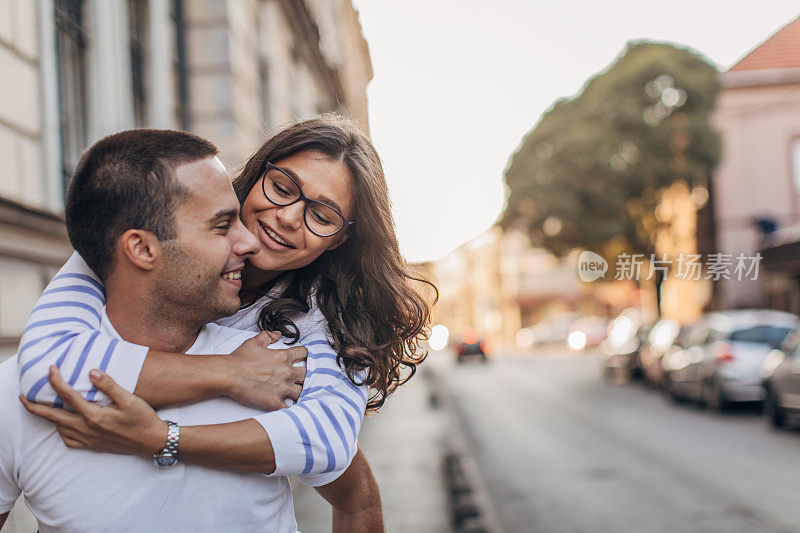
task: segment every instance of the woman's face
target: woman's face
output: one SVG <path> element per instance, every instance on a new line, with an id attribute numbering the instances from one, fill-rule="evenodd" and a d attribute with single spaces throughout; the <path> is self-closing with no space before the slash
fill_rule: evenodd
<path id="1" fill-rule="evenodd" d="M 250 265 L 266 274 L 259 282 L 267 280 L 282 272 L 303 267 L 311 263 L 327 250 L 334 249 L 346 240 L 348 231 L 344 228 L 333 236 L 321 237 L 311 232 L 304 221 L 305 202 L 300 201 L 288 206 L 277 206 L 266 198 L 259 178 L 242 204 L 241 217 L 244 224 L 259 240 L 261 246 L 257 254 L 249 258 Z M 308 199 L 320 201 L 337 208 L 347 220 L 352 220 L 352 178 L 346 165 L 342 162 L 332 160 L 322 153 L 315 151 L 305 151 L 280 160 L 270 162 L 279 168 L 287 170 L 296 178 L 304 194 Z"/>

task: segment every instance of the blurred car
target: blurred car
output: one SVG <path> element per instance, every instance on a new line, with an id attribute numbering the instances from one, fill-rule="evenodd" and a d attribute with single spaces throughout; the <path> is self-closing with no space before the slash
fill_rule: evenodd
<path id="1" fill-rule="evenodd" d="M 648 334 L 647 341 L 640 347 L 639 363 L 644 377 L 647 382 L 657 386 L 661 385 L 663 378 L 662 358 L 669 352 L 680 349 L 690 328 L 681 326 L 673 319 L 662 319 L 654 325 Z"/>
<path id="2" fill-rule="evenodd" d="M 565 312 L 547 316 L 535 325 L 528 328 L 532 335 L 532 345 L 539 346 L 558 343 L 562 344 L 567 341 L 572 323 L 583 315 L 576 312 Z"/>
<path id="3" fill-rule="evenodd" d="M 609 323 L 608 319 L 597 316 L 588 316 L 577 318 L 570 326 L 567 337 L 567 343 L 568 347 L 576 351 L 598 346 L 606 337 Z"/>
<path id="4" fill-rule="evenodd" d="M 473 342 L 461 342 L 456 349 L 456 357 L 458 363 L 463 363 L 469 360 L 485 363 L 487 360 L 487 353 L 484 341 L 480 340 Z"/>
<path id="5" fill-rule="evenodd" d="M 724 410 L 731 402 L 761 402 L 765 396 L 761 375 L 761 368 L 769 352 L 782 344 L 797 322 L 798 317 L 790 313 L 766 310 L 739 310 L 712 313 L 703 317 L 688 335 L 686 346 L 664 360 L 665 388 L 676 398 L 692 400 L 705 404 L 712 410 Z"/>
<path id="6" fill-rule="evenodd" d="M 761 373 L 765 395 L 763 412 L 771 425 L 776 428 L 782 428 L 788 425 L 790 417 L 800 415 L 800 326 L 788 335 L 783 347 L 769 353 L 762 364 Z"/>
<path id="7" fill-rule="evenodd" d="M 639 362 L 639 351 L 646 338 L 650 328 L 648 324 L 639 323 L 637 316 L 627 313 L 623 313 L 615 318 L 609 325 L 607 338 L 600 343 L 599 350 L 602 357 L 604 377 L 608 379 L 621 374 L 627 377 L 638 377 L 641 373 Z"/>
<path id="8" fill-rule="evenodd" d="M 486 363 L 488 352 L 486 343 L 478 334 L 474 328 L 467 328 L 463 333 L 460 342 L 456 345 L 455 350 L 456 359 L 458 363 L 463 363 L 469 360 L 473 360 L 477 362 Z"/>

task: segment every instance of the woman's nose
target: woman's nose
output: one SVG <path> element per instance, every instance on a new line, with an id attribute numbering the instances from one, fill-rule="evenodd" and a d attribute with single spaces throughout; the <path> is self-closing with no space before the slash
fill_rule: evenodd
<path id="1" fill-rule="evenodd" d="M 276 214 L 278 221 L 284 226 L 290 229 L 295 230 L 300 229 L 303 223 L 303 219 L 305 207 L 305 202 L 300 201 L 288 206 L 279 207 Z"/>

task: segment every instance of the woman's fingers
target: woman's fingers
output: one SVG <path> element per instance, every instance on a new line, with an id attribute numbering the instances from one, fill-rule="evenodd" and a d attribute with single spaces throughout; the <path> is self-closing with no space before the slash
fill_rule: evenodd
<path id="1" fill-rule="evenodd" d="M 44 418 L 58 425 L 66 425 L 74 426 L 77 420 L 83 420 L 80 416 L 66 411 L 62 409 L 55 408 L 29 401 L 24 396 L 20 395 L 19 397 L 25 408 L 32 414 L 39 417 Z"/>
<path id="2" fill-rule="evenodd" d="M 55 366 L 51 364 L 49 374 L 49 381 L 52 387 L 63 400 L 65 404 L 71 407 L 82 416 L 87 417 L 91 409 L 95 407 L 91 403 L 87 401 L 76 391 L 62 379 L 59 369 Z"/>
<path id="3" fill-rule="evenodd" d="M 288 397 L 292 399 L 296 403 L 299 399 L 299 397 L 302 392 L 302 387 L 299 385 L 293 385 L 288 388 Z"/>
<path id="4" fill-rule="evenodd" d="M 306 374 L 306 367 L 293 367 L 292 372 L 293 382 L 298 385 L 302 386 L 305 380 Z"/>
<path id="5" fill-rule="evenodd" d="M 255 336 L 251 340 L 255 342 L 258 346 L 267 347 L 274 342 L 271 337 L 270 332 L 266 331 L 261 331 Z"/>
<path id="6" fill-rule="evenodd" d="M 108 395 L 111 400 L 117 405 L 123 405 L 130 401 L 134 395 L 123 388 L 117 383 L 107 374 L 97 369 L 92 369 L 89 374 L 91 381 L 98 389 Z"/>
<path id="7" fill-rule="evenodd" d="M 265 348 L 272 344 L 276 342 L 281 338 L 281 332 L 269 331 L 260 331 L 255 337 L 251 338 L 260 346 L 265 347 Z"/>
<path id="8" fill-rule="evenodd" d="M 288 354 L 290 363 L 294 363 L 306 360 L 308 353 L 307 347 L 302 346 L 296 346 L 287 349 Z"/>

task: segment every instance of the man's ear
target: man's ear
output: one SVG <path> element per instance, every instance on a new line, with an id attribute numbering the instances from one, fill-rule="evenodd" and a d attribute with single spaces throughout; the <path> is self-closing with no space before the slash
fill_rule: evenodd
<path id="1" fill-rule="evenodd" d="M 154 234 L 148 231 L 137 229 L 129 229 L 123 233 L 118 242 L 118 247 L 122 258 L 131 264 L 144 270 L 152 270 L 160 263 L 162 256 L 162 249 L 161 244 Z"/>
<path id="2" fill-rule="evenodd" d="M 340 232 L 343 234 L 339 237 L 338 235 L 333 241 L 326 249 L 327 251 L 336 249 L 337 248 L 347 240 L 348 236 L 347 232 L 346 231 L 344 232 Z"/>

